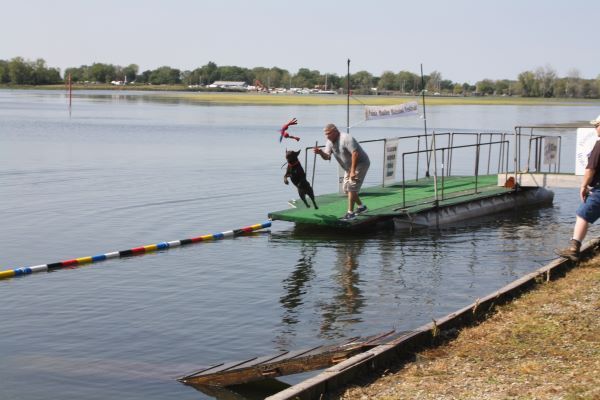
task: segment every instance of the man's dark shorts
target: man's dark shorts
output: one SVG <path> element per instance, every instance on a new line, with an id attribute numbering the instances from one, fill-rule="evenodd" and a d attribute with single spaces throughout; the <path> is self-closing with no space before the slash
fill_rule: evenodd
<path id="1" fill-rule="evenodd" d="M 600 218 L 600 188 L 595 188 L 590 191 L 588 196 L 585 202 L 580 204 L 576 212 L 576 215 L 582 218 L 589 223 L 593 223 Z"/>

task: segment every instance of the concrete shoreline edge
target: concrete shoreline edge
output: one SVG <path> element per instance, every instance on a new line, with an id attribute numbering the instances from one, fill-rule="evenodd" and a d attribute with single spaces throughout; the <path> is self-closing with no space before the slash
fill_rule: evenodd
<path id="1" fill-rule="evenodd" d="M 567 271 L 574 267 L 578 263 L 562 258 L 557 258 L 544 266 L 531 272 L 461 309 L 421 326 L 390 342 L 376 347 L 352 357 L 323 371 L 315 376 L 268 397 L 266 400 L 297 400 L 326 398 L 329 393 L 351 383 L 354 379 L 377 370 L 381 370 L 393 364 L 411 360 L 415 353 L 423 349 L 437 346 L 444 342 L 450 337 L 455 336 L 458 330 L 485 320 L 494 311 L 495 307 L 509 302 L 523 293 L 533 289 L 538 285 L 564 276 Z M 584 244 L 581 250 L 581 260 L 593 257 L 600 250 L 600 238 L 594 238 Z"/>

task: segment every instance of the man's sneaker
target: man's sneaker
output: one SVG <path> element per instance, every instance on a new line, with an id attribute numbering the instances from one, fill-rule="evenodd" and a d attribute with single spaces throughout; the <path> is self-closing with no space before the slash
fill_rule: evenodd
<path id="1" fill-rule="evenodd" d="M 342 220 L 352 220 L 356 218 L 356 214 L 353 212 L 347 212 L 342 218 Z"/>
<path id="2" fill-rule="evenodd" d="M 556 254 L 560 256 L 568 259 L 575 262 L 579 261 L 581 242 L 574 239 L 571 239 L 568 247 L 561 249 L 555 249 Z"/>
<path id="3" fill-rule="evenodd" d="M 356 214 L 360 214 L 366 212 L 368 210 L 367 206 L 363 204 L 364 205 L 359 206 L 356 211 Z"/>

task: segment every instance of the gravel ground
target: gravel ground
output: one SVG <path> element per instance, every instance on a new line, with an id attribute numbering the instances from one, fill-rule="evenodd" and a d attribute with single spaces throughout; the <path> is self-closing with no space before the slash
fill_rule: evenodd
<path id="1" fill-rule="evenodd" d="M 375 376 L 366 377 L 331 398 L 347 400 L 362 399 L 600 399 L 600 257 L 596 257 L 570 271 L 565 277 L 542 285 L 512 302 L 498 308 L 496 313 L 479 325 L 462 330 L 457 338 L 441 346 L 418 353 L 415 360 Z"/>

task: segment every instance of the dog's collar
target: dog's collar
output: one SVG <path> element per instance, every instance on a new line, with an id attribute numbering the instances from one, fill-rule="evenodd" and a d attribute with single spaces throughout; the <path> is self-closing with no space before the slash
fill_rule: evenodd
<path id="1" fill-rule="evenodd" d="M 290 167 L 294 167 L 298 165 L 299 163 L 298 159 L 297 161 L 293 162 L 295 163 L 289 163 L 288 161 L 288 166 Z"/>

